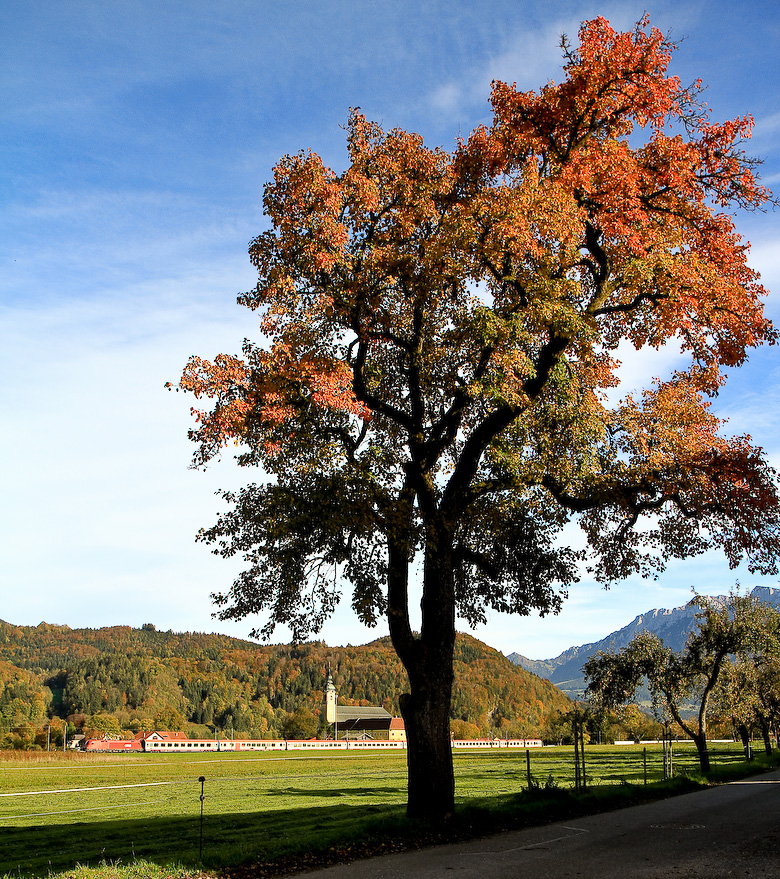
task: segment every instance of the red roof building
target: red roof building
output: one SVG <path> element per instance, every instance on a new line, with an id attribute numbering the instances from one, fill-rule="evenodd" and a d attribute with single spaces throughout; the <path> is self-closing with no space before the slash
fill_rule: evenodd
<path id="1" fill-rule="evenodd" d="M 180 741 L 189 739 L 184 732 L 178 731 L 151 731 L 153 732 L 140 731 L 135 735 L 134 740 L 139 741 Z"/>
<path id="2" fill-rule="evenodd" d="M 397 717 L 392 717 L 390 723 L 388 737 L 390 741 L 406 741 L 405 724 L 403 718 Z"/>

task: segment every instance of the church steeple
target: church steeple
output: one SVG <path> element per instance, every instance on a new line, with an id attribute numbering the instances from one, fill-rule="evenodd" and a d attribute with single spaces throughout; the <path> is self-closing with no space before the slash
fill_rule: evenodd
<path id="1" fill-rule="evenodd" d="M 336 720 L 336 714 L 337 692 L 333 682 L 329 667 L 326 687 L 324 697 L 324 711 L 325 719 L 328 724 L 333 724 Z"/>

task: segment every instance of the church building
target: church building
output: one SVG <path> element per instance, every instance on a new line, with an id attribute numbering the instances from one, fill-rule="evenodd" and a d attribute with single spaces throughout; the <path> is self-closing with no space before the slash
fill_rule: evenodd
<path id="1" fill-rule="evenodd" d="M 381 706 L 351 706 L 338 704 L 338 695 L 330 673 L 328 674 L 324 697 L 324 715 L 327 725 L 333 727 L 332 735 L 334 739 L 343 738 L 372 738 L 371 733 L 384 733 L 380 737 L 405 742 L 405 732 L 402 719 L 394 717 Z"/>

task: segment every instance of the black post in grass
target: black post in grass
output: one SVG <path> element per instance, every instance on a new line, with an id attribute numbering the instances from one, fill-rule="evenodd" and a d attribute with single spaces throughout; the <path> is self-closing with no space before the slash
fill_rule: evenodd
<path id="1" fill-rule="evenodd" d="M 579 719 L 577 710 L 575 709 L 572 725 L 574 744 L 575 781 L 575 791 L 579 793 L 581 786 L 580 768 L 579 745 Z"/>
<path id="2" fill-rule="evenodd" d="M 586 790 L 587 785 L 585 767 L 584 730 L 584 713 L 581 717 L 578 705 L 577 704 L 574 711 L 573 728 L 575 773 L 575 789 L 577 792 Z"/>
<path id="3" fill-rule="evenodd" d="M 200 806 L 200 830 L 199 853 L 199 860 L 202 860 L 203 836 L 203 827 L 204 805 L 205 796 L 204 792 L 205 776 L 200 776 L 197 780 L 201 783 Z"/>
<path id="4" fill-rule="evenodd" d="M 666 780 L 671 777 L 670 768 L 671 770 L 671 730 L 668 724 L 665 723 L 663 729 L 663 779 Z"/>
<path id="5" fill-rule="evenodd" d="M 528 790 L 531 791 L 532 781 L 531 770 L 530 749 L 526 749 L 526 764 L 527 780 Z"/>

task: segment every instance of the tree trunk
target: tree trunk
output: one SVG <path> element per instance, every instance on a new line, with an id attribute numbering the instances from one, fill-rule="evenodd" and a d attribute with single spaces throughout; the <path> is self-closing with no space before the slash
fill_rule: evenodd
<path id="1" fill-rule="evenodd" d="M 700 766 L 702 773 L 706 773 L 710 771 L 710 761 L 706 737 L 706 734 L 696 734 L 693 738 L 697 751 L 700 762 Z"/>
<path id="2" fill-rule="evenodd" d="M 416 672 L 409 669 L 411 693 L 401 695 L 401 709 L 405 724 L 407 739 L 408 789 L 407 817 L 436 822 L 445 821 L 451 817 L 454 809 L 454 775 L 449 724 L 449 715 L 452 687 L 452 662 L 448 667 L 430 668 L 431 663 L 421 663 Z"/>
<path id="3" fill-rule="evenodd" d="M 763 741 L 766 755 L 770 755 L 772 752 L 772 747 L 770 733 L 769 723 L 767 719 L 763 714 L 759 714 L 758 718 L 759 724 L 761 728 Z"/>
<path id="4" fill-rule="evenodd" d="M 449 721 L 453 682 L 453 660 L 455 637 L 455 597 L 451 538 L 445 527 L 436 530 L 429 524 L 423 579 L 423 595 L 421 605 L 421 628 L 419 636 L 414 636 L 409 626 L 406 583 L 408 555 L 391 545 L 388 585 L 388 617 L 391 639 L 409 677 L 410 692 L 400 696 L 400 705 L 405 724 L 407 740 L 408 786 L 407 817 L 440 823 L 450 818 L 454 810 L 454 776 Z"/>
<path id="5" fill-rule="evenodd" d="M 746 760 L 750 760 L 750 735 L 747 726 L 743 723 L 739 723 L 737 726 L 738 733 L 743 746 Z"/>

